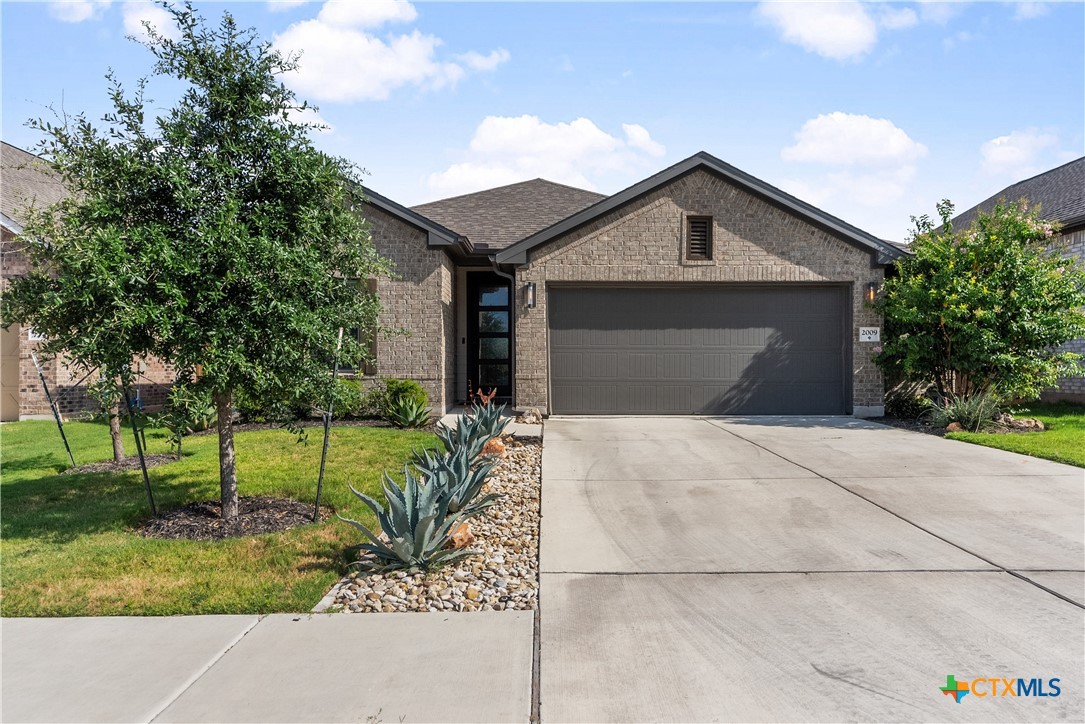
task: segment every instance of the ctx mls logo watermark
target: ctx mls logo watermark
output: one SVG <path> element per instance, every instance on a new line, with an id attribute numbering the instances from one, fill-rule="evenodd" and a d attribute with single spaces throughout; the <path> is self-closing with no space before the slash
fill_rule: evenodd
<path id="1" fill-rule="evenodd" d="M 1060 679 L 1056 678 L 1045 680 L 1037 678 L 1020 678 L 988 677 L 974 678 L 970 681 L 958 681 L 954 675 L 946 675 L 946 685 L 939 690 L 946 696 L 952 696 L 958 705 L 969 694 L 979 698 L 990 697 L 1057 697 L 1061 694 Z"/>

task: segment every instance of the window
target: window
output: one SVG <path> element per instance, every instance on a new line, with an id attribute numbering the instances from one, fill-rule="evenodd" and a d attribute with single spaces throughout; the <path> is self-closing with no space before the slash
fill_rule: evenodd
<path id="1" fill-rule="evenodd" d="M 364 330 L 356 328 L 344 331 L 344 336 L 349 336 L 358 340 L 359 344 L 367 348 L 371 359 L 368 361 L 340 359 L 339 371 L 343 373 L 354 373 L 369 376 L 376 375 L 377 335 L 374 330 Z M 366 281 L 365 287 L 367 292 L 375 295 L 377 291 L 377 280 L 372 278 Z M 361 286 L 359 279 L 351 279 L 347 281 L 359 287 Z"/>
<path id="2" fill-rule="evenodd" d="M 686 256 L 687 260 L 712 260 L 712 217 L 704 216 L 687 216 Z"/>

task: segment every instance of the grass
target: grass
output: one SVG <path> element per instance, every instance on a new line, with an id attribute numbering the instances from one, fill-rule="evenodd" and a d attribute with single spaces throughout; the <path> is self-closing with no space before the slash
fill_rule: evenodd
<path id="1" fill-rule="evenodd" d="M 357 531 L 335 518 L 277 534 L 210 542 L 155 540 L 139 537 L 132 528 L 150 514 L 139 472 L 61 475 L 67 460 L 54 422 L 26 421 L 0 426 L 0 494 L 3 504 L 0 546 L 0 613 L 5 616 L 145 615 L 296 612 L 309 610 L 346 569 L 346 547 L 360 542 Z M 379 498 L 381 470 L 399 471 L 413 448 L 435 444 L 432 434 L 383 428 L 333 427 L 322 502 L 346 516 L 374 523 L 372 515 L 348 490 L 347 482 Z M 307 445 L 283 429 L 236 434 L 240 495 L 271 495 L 313 502 L 321 447 L 321 431 L 311 429 Z M 186 437 L 184 459 L 148 471 L 160 510 L 218 497 L 217 436 Z M 78 465 L 112 458 L 108 427 L 98 423 L 76 422 L 64 424 Z M 149 452 L 168 452 L 164 430 L 147 430 Z M 130 431 L 126 430 L 126 453 L 136 452 Z"/>
<path id="2" fill-rule="evenodd" d="M 1014 417 L 1033 417 L 1043 421 L 1046 431 L 1014 434 L 999 434 L 962 432 L 948 433 L 946 437 L 1073 465 L 1085 468 L 1085 406 L 1068 403 L 1036 403 L 1013 408 Z"/>

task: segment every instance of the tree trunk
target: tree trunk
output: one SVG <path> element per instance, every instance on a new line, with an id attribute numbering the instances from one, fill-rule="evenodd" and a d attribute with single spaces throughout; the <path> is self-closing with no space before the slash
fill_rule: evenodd
<path id="1" fill-rule="evenodd" d="M 110 433 L 112 441 L 113 453 L 113 457 L 114 461 L 119 463 L 123 461 L 125 457 L 123 442 L 121 422 L 121 400 L 119 395 L 115 394 L 107 410 Z M 119 386 L 120 383 L 119 377 L 116 381 Z"/>
<path id="2" fill-rule="evenodd" d="M 232 389 L 213 395 L 218 417 L 217 424 L 218 428 L 221 504 L 221 514 L 223 519 L 237 518 L 238 512 L 238 495 L 233 434 L 233 418 L 234 410 Z"/>

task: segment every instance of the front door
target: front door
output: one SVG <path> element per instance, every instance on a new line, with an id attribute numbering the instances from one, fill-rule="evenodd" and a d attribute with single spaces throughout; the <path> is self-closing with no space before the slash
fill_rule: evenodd
<path id="1" fill-rule="evenodd" d="M 467 274 L 468 316 L 468 392 L 473 393 L 480 389 L 487 394 L 496 388 L 498 401 L 511 402 L 512 390 L 512 298 L 510 281 L 492 272 L 472 272 Z"/>

